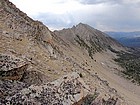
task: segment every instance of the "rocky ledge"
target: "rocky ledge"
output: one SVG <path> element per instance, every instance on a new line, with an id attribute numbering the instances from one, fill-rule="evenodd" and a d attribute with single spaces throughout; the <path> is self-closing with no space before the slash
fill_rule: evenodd
<path id="1" fill-rule="evenodd" d="M 22 77 L 24 73 L 28 66 L 28 64 L 24 61 L 23 60 L 12 55 L 0 54 L 0 79 L 4 79 L 15 80 L 20 80 Z"/>
<path id="2" fill-rule="evenodd" d="M 87 96 L 88 93 L 89 95 L 90 90 L 89 88 L 80 77 L 79 74 L 78 74 L 74 72 L 74 73 L 67 75 L 59 79 L 52 82 L 43 84 L 38 86 L 37 85 L 33 85 L 29 86 L 27 84 L 15 81 L 16 82 L 8 81 L 0 82 L 1 83 L 5 83 L 0 87 L 1 93 L 0 104 L 4 104 L 21 105 L 71 105 L 77 102 L 82 99 L 82 98 Z M 8 94 L 10 95 L 5 95 Z M 3 99 L 1 98 L 4 97 Z"/>

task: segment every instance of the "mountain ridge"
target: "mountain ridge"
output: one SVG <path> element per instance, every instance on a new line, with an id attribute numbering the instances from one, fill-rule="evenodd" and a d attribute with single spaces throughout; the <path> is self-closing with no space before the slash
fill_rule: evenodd
<path id="1" fill-rule="evenodd" d="M 48 102 L 51 104 L 65 103 L 64 100 L 70 104 L 65 104 L 67 105 L 85 103 L 87 102 L 92 105 L 93 104 L 102 104 L 127 105 L 127 103 L 135 105 L 139 102 L 137 95 L 139 94 L 139 91 L 132 92 L 134 86 L 130 83 L 124 82 L 124 79 L 113 73 L 119 70 L 124 70 L 112 60 L 117 57 L 115 52 L 125 50 L 125 48 L 116 42 L 113 42 L 114 40 L 107 37 L 102 32 L 92 28 L 91 27 L 81 23 L 77 26 L 78 28 L 75 27 L 68 29 L 67 28 L 65 33 L 56 31 L 52 32 L 44 25 L 41 22 L 30 19 L 27 15 L 15 7 L 12 3 L 7 0 L 1 0 L 0 3 L 1 8 L 0 11 L 0 29 L 0 73 L 2 76 L 2 78 L 0 77 L 0 96 L 0 104 L 7 104 L 8 102 L 11 104 L 24 104 L 29 103 L 37 105 L 40 104 L 45 104 Z M 23 68 L 21 73 L 21 69 L 18 65 L 20 61 L 21 58 L 28 66 L 28 67 Z M 61 94 L 61 97 L 55 98 L 56 94 Z M 88 93 L 84 95 L 85 89 L 88 89 Z M 85 88 L 85 84 L 89 87 L 90 88 Z M 3 68 L 8 69 L 3 72 Z M 130 89 L 126 88 L 129 84 Z M 111 46 L 108 46 L 110 42 L 111 42 Z M 138 86 L 135 90 L 139 90 Z M 24 96 L 24 103 L 22 102 L 23 98 Z M 123 85 L 123 83 L 125 83 L 128 85 Z M 24 63 L 20 66 L 24 66 Z M 53 93 L 55 95 L 49 95 Z M 118 79 L 121 81 L 116 81 Z M 133 97 L 130 96 L 133 94 Z M 71 38 L 71 34 L 73 35 Z M 112 49 L 108 49 L 111 47 Z M 61 79 L 57 79 L 61 77 Z M 5 78 L 5 80 L 1 79 Z"/>
<path id="2" fill-rule="evenodd" d="M 62 38 L 60 39 L 64 39 L 68 42 L 71 42 L 73 45 L 76 41 L 80 46 L 85 47 L 85 50 L 86 48 L 89 54 L 92 53 L 94 54 L 97 50 L 97 52 L 103 50 L 105 50 L 111 47 L 117 50 L 117 49 L 120 50 L 125 49 L 122 45 L 106 34 L 96 29 L 95 29 L 88 25 L 87 24 L 79 23 L 78 25 L 74 26 L 71 28 L 61 30 L 57 31 L 54 31 L 54 33 L 58 36 Z"/>

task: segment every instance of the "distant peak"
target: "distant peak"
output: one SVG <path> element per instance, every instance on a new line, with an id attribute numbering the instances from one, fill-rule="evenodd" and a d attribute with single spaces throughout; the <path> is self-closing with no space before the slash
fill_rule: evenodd
<path id="1" fill-rule="evenodd" d="M 77 26 L 76 24 L 76 27 L 80 26 L 84 26 L 88 25 L 80 22 Z"/>
<path id="2" fill-rule="evenodd" d="M 78 29 L 87 29 L 94 30 L 94 28 L 87 24 L 81 23 L 78 24 L 72 28 L 76 27 L 74 28 Z"/>
<path id="3" fill-rule="evenodd" d="M 85 24 L 80 22 L 78 25 L 85 25 Z"/>

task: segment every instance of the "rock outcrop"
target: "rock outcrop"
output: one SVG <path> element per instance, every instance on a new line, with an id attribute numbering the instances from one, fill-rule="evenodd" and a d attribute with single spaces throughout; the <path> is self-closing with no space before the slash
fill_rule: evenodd
<path id="1" fill-rule="evenodd" d="M 7 97 L 11 97 L 20 91 L 24 88 L 28 88 L 30 85 L 27 84 L 22 82 L 10 80 L 0 80 L 0 104 L 3 105 L 7 105 L 5 104 L 9 101 L 6 100 Z"/>
<path id="2" fill-rule="evenodd" d="M 21 104 L 26 105 L 24 104 L 45 105 L 71 105 L 77 102 L 81 99 L 87 96 L 88 93 L 89 95 L 90 90 L 89 88 L 80 77 L 79 74 L 78 74 L 74 72 L 74 73 L 67 75 L 66 75 L 61 78 L 50 83 L 43 84 L 38 86 L 34 85 L 32 85 L 28 87 L 28 85 L 23 84 L 19 82 L 14 82 L 16 83 L 10 82 L 4 82 L 7 83 L 9 86 L 9 88 L 5 87 L 7 86 L 5 85 L 2 87 L 0 87 L 1 92 L 1 96 L 3 96 L 4 98 L 4 94 L 8 93 L 10 95 L 5 97 L 5 100 L 1 100 L 1 101 L 0 103 L 3 104 L 12 104 L 16 105 Z M 18 93 L 17 89 L 18 90 L 21 89 Z M 18 87 L 17 85 L 22 85 Z M 13 91 L 15 87 L 15 89 L 17 90 Z M 8 90 L 12 90 L 11 92 Z M 13 85 L 14 83 L 15 85 L 15 86 Z M 1 102 L 5 102 L 3 103 L 1 103 Z M 22 87 L 23 89 L 20 88 Z"/>
<path id="3" fill-rule="evenodd" d="M 0 55 L 0 79 L 5 79 L 16 80 L 20 80 L 23 76 L 23 75 L 27 69 L 28 65 L 26 62 L 18 58 L 11 55 L 1 54 Z"/>

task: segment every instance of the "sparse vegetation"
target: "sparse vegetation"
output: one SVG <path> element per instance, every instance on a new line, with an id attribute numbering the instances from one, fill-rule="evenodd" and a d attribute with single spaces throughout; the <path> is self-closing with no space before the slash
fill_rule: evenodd
<path id="1" fill-rule="evenodd" d="M 75 41 L 82 47 L 83 47 L 88 50 L 89 48 L 90 50 L 90 47 L 82 38 L 81 39 L 79 35 L 76 35 Z"/>
<path id="2" fill-rule="evenodd" d="M 103 50 L 102 46 L 100 44 L 98 40 L 98 42 L 94 41 L 91 39 L 90 38 L 90 43 L 94 51 L 95 51 L 99 52 Z"/>
<path id="3" fill-rule="evenodd" d="M 99 93 L 95 92 L 93 93 L 95 94 L 90 94 L 85 97 L 83 97 L 83 99 L 78 102 L 73 104 L 74 105 L 101 105 L 99 104 L 104 105 L 116 105 L 116 104 L 118 100 L 118 98 L 111 97 L 106 100 L 104 98 L 100 98 L 100 100 L 98 96 L 99 96 Z M 98 97 L 98 100 L 97 98 Z M 97 99 L 97 100 L 96 101 L 96 99 Z"/>
<path id="4" fill-rule="evenodd" d="M 75 41 L 82 47 L 86 49 L 87 50 L 89 55 L 91 58 L 92 59 L 93 59 L 93 55 L 95 52 L 99 52 L 103 50 L 103 49 L 100 44 L 95 41 L 91 41 L 93 40 L 91 38 L 88 45 L 79 35 L 76 35 Z"/>
<path id="5" fill-rule="evenodd" d="M 111 52 L 115 53 L 119 53 L 119 51 L 117 51 L 110 46 L 108 46 L 108 48 Z"/>
<path id="6" fill-rule="evenodd" d="M 83 105 L 91 105 L 94 100 L 99 96 L 99 93 L 95 92 L 94 94 L 87 95 L 84 100 L 82 104 Z"/>
<path id="7" fill-rule="evenodd" d="M 125 76 L 128 80 L 129 79 L 134 83 L 138 83 L 140 86 L 140 57 L 139 53 L 132 52 L 130 53 L 122 52 L 124 53 L 118 53 L 119 58 L 113 60 L 117 62 L 118 62 L 120 66 L 121 66 L 126 70 L 122 71 L 124 78 Z"/>
<path id="8" fill-rule="evenodd" d="M 83 76 L 81 72 L 79 75 L 82 79 Z"/>

